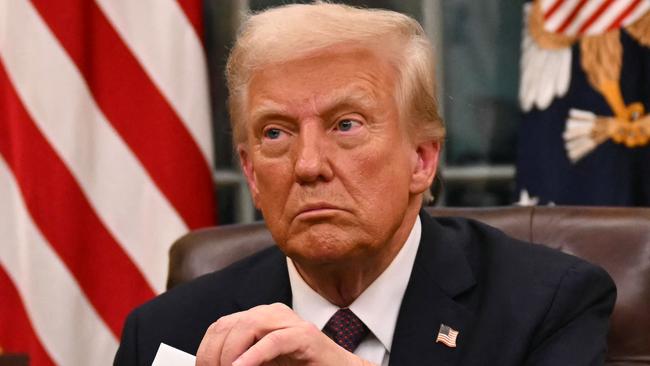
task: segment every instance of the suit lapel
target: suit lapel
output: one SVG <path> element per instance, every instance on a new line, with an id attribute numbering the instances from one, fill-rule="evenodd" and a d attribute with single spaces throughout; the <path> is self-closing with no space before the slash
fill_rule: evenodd
<path id="1" fill-rule="evenodd" d="M 288 306 L 291 306 L 292 298 L 286 261 L 286 256 L 275 246 L 264 251 L 268 253 L 259 253 L 266 256 L 258 263 L 253 264 L 247 274 L 245 279 L 241 281 L 242 285 L 237 294 L 236 298 L 237 306 L 243 311 L 259 305 L 277 303 L 283 303 Z"/>
<path id="2" fill-rule="evenodd" d="M 445 366 L 457 364 L 467 338 L 473 318 L 473 313 L 456 301 L 455 297 L 469 289 L 475 284 L 472 272 L 456 235 L 450 230 L 443 227 L 422 211 L 420 217 L 422 221 L 422 237 L 410 279 L 402 303 L 398 317 L 390 358 L 390 365 L 425 365 L 432 364 Z M 456 349 L 440 343 L 436 343 L 436 338 L 442 323 L 459 332 Z"/>

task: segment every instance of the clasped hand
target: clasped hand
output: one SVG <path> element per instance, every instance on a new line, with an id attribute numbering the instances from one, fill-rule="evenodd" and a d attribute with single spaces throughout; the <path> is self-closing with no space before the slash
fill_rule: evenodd
<path id="1" fill-rule="evenodd" d="M 300 318 L 290 308 L 283 304 L 275 304 L 258 306 L 249 310 L 222 317 L 209 327 L 198 349 L 196 366 L 250 366 L 273 365 L 322 365 L 345 366 L 373 366 L 370 362 L 362 359 L 339 346 L 312 324 Z"/>

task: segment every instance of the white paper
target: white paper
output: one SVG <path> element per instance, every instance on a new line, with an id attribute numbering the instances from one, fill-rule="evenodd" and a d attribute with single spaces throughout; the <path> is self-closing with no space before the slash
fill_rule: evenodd
<path id="1" fill-rule="evenodd" d="M 154 359 L 152 366 L 194 366 L 196 357 L 190 354 L 165 344 L 161 343 Z"/>

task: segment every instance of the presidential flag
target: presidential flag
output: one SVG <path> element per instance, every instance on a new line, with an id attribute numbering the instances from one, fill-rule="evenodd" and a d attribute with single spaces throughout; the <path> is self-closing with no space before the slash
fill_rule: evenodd
<path id="1" fill-rule="evenodd" d="M 0 2 L 0 348 L 6 353 L 29 353 L 30 365 L 106 365 L 112 362 L 126 314 L 133 308 L 164 290 L 170 243 L 189 230 L 215 224 L 212 176 L 212 147 L 200 0 L 13 0 Z"/>
<path id="2" fill-rule="evenodd" d="M 517 183 L 519 190 L 527 192 L 541 203 L 645 206 L 650 205 L 650 116 L 647 112 L 650 105 L 650 0 L 534 0 L 526 5 L 521 61 L 520 102 L 524 115 L 519 132 L 517 166 Z"/>

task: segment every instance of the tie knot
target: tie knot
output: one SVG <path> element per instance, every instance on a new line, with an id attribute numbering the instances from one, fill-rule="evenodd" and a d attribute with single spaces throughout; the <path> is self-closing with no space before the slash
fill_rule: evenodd
<path id="1" fill-rule="evenodd" d="M 344 309 L 340 309 L 332 316 L 323 329 L 324 333 L 342 347 L 351 352 L 355 350 L 369 331 L 367 327 L 350 309 L 346 308 Z"/>

